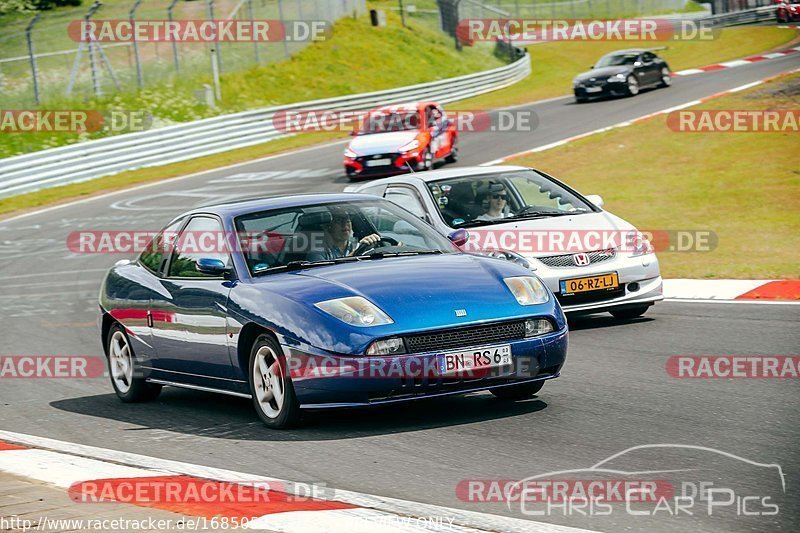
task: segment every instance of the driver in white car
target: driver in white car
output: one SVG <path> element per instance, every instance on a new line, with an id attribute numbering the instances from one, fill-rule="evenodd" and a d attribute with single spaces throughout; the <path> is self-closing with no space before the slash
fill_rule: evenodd
<path id="1" fill-rule="evenodd" d="M 381 238 L 378 234 L 370 234 L 357 241 L 353 235 L 353 226 L 349 213 L 342 209 L 331 209 L 331 221 L 321 226 L 324 232 L 324 250 L 312 252 L 308 255 L 308 261 L 324 261 L 349 256 L 362 244 L 378 244 Z"/>

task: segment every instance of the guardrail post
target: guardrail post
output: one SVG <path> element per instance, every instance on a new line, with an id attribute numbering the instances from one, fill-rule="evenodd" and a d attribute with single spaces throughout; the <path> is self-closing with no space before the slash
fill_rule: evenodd
<path id="1" fill-rule="evenodd" d="M 135 36 L 135 30 L 132 44 L 136 69 L 137 80 L 137 84 L 141 89 L 144 84 L 140 56 L 139 52 L 138 41 Z M 134 4 L 129 12 L 129 20 L 132 28 L 135 28 L 135 13 L 142 1 L 143 0 L 135 0 Z"/>
<path id="2" fill-rule="evenodd" d="M 173 53 L 175 69 L 176 73 L 178 73 L 180 69 L 179 62 L 179 57 L 177 45 L 177 42 L 173 40 L 171 44 Z M 174 21 L 173 10 L 179 0 L 172 0 L 167 9 L 167 16 L 169 21 L 172 22 Z"/>
<path id="3" fill-rule="evenodd" d="M 206 0 L 208 20 L 214 23 L 215 31 L 215 40 L 212 46 L 211 44 L 212 60 L 212 69 L 214 64 L 216 64 L 216 68 L 221 71 L 223 67 L 220 45 L 218 38 L 219 27 L 216 23 L 214 16 L 214 0 Z"/>
<path id="4" fill-rule="evenodd" d="M 99 83 L 99 80 L 96 69 L 96 61 L 94 51 L 95 39 L 90 35 L 88 42 L 88 52 L 90 64 L 90 68 L 93 88 L 95 95 L 99 96 L 102 95 L 102 90 Z M 84 17 L 84 21 L 87 22 L 101 6 L 100 0 L 96 0 Z"/>
<path id="5" fill-rule="evenodd" d="M 286 25 L 284 20 L 283 9 L 283 0 L 278 0 L 277 2 L 278 8 L 279 18 L 284 26 L 284 37 L 283 42 L 284 54 L 286 58 L 290 57 L 290 54 L 288 46 L 288 42 L 287 37 L 285 33 Z"/>
<path id="6" fill-rule="evenodd" d="M 30 61 L 34 93 L 35 104 L 40 106 L 40 99 L 36 58 L 34 51 L 32 37 L 32 31 L 34 26 L 41 16 L 41 11 L 35 15 L 26 28 L 26 38 Z"/>
<path id="7" fill-rule="evenodd" d="M 251 21 L 255 20 L 254 17 L 253 5 L 252 4 L 253 0 L 247 0 L 247 7 L 248 17 Z M 254 43 L 254 49 L 255 61 L 257 64 L 260 63 L 260 57 L 259 44 L 257 40 L 254 40 L 253 45 Z"/>

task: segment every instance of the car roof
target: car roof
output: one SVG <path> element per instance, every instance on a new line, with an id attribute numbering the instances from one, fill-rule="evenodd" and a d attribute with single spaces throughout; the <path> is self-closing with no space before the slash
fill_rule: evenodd
<path id="1" fill-rule="evenodd" d="M 236 200 L 224 203 L 201 207 L 186 212 L 181 216 L 204 213 L 214 214 L 223 217 L 233 217 L 245 214 L 266 210 L 331 203 L 337 203 L 355 201 L 363 201 L 365 198 L 363 194 L 337 193 L 315 193 L 298 195 Z"/>
<path id="2" fill-rule="evenodd" d="M 399 104 L 381 106 L 372 110 L 374 112 L 399 111 L 416 111 L 423 107 L 430 105 L 439 105 L 434 102 L 428 101 L 418 101 L 416 102 L 411 102 Z"/>
<path id="3" fill-rule="evenodd" d="M 633 49 L 626 49 L 613 51 L 606 54 L 604 55 L 626 54 L 641 53 L 645 52 L 652 51 L 651 49 L 639 48 L 635 48 Z"/>

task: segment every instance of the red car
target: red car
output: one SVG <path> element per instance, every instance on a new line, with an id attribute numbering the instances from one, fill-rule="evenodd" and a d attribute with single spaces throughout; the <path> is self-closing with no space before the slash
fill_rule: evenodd
<path id="1" fill-rule="evenodd" d="M 776 17 L 778 22 L 787 22 L 800 20 L 800 3 L 789 2 L 788 0 L 777 0 L 777 4 Z"/>
<path id="2" fill-rule="evenodd" d="M 458 159 L 457 132 L 456 124 L 452 120 L 448 120 L 442 107 L 434 102 L 422 102 L 418 103 L 381 107 L 370 111 L 361 122 L 359 129 L 353 132 L 354 137 L 344 152 L 344 164 L 346 173 L 349 178 L 386 176 L 415 171 L 423 171 L 432 169 L 435 161 L 443 159 L 447 162 L 454 162 Z"/>

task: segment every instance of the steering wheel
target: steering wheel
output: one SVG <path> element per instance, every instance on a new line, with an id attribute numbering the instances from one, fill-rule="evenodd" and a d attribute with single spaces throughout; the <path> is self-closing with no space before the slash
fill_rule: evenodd
<path id="1" fill-rule="evenodd" d="M 354 256 L 363 255 L 367 253 L 365 252 L 371 251 L 380 246 L 398 246 L 400 242 L 395 239 L 390 237 L 380 237 L 379 241 L 375 243 L 362 243 L 353 251 L 352 255 Z"/>

